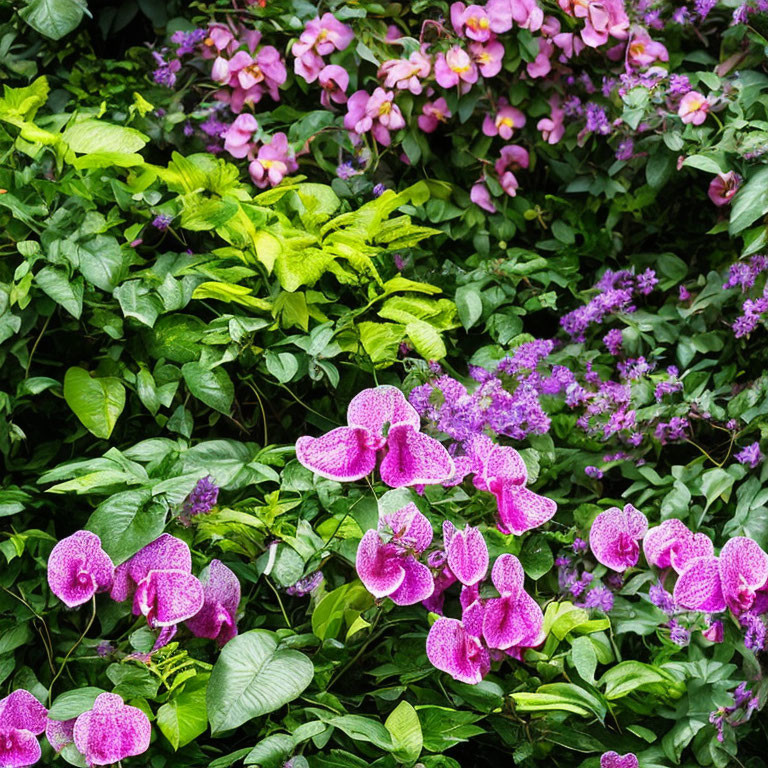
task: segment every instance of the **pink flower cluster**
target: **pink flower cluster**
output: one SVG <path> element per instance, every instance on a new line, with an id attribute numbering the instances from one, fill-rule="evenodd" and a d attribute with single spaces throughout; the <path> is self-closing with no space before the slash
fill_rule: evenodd
<path id="1" fill-rule="evenodd" d="M 69 607 L 79 606 L 91 599 L 96 593 L 109 591 L 112 598 L 120 603 L 132 597 L 133 614 L 145 616 L 150 627 L 162 629 L 157 643 L 166 643 L 174 636 L 178 623 L 185 622 L 194 636 L 215 639 L 221 647 L 237 634 L 236 613 L 240 598 L 240 585 L 234 573 L 218 560 L 213 560 L 198 580 L 191 572 L 191 553 L 186 543 L 168 534 L 163 534 L 116 568 L 102 548 L 99 537 L 88 531 L 79 531 L 57 543 L 51 553 L 48 563 L 48 582 L 52 592 Z"/>

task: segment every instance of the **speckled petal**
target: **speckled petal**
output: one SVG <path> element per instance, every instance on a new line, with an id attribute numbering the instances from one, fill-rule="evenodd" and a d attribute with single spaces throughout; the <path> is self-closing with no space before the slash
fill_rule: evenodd
<path id="1" fill-rule="evenodd" d="M 58 753 L 66 746 L 74 742 L 74 726 L 76 718 L 64 721 L 50 720 L 47 721 L 45 732 L 47 740 L 55 752 Z"/>
<path id="2" fill-rule="evenodd" d="M 69 607 L 76 607 L 88 601 L 95 593 L 106 591 L 113 585 L 114 565 L 108 555 L 103 551 L 99 537 L 92 532 L 81 530 L 58 542 L 53 549 L 48 560 L 48 582 L 52 592 Z"/>
<path id="3" fill-rule="evenodd" d="M 26 730 L 37 736 L 44 732 L 47 722 L 47 709 L 29 692 L 23 689 L 18 689 L 13 691 L 6 697 L 0 700 L 0 728 L 12 728 Z"/>
<path id="4" fill-rule="evenodd" d="M 296 457 L 301 464 L 322 477 L 341 482 L 348 482 L 361 479 L 372 472 L 376 464 L 376 455 L 375 442 L 371 440 L 371 434 L 364 428 L 339 427 L 319 437 L 300 436 L 296 444 Z"/>
<path id="5" fill-rule="evenodd" d="M 499 515 L 498 527 L 502 532 L 520 535 L 549 521 L 555 514 L 557 510 L 557 504 L 553 501 L 511 481 L 501 478 L 493 478 L 489 485 L 489 490 L 493 493 L 497 500 Z"/>
<path id="6" fill-rule="evenodd" d="M 204 598 L 202 586 L 197 578 L 182 570 L 154 570 L 138 585 L 134 598 L 134 614 L 146 616 L 150 627 L 168 627 L 189 619 L 199 612 L 203 605 Z"/>
<path id="7" fill-rule="evenodd" d="M 440 618 L 431 627 L 427 638 L 426 649 L 429 660 L 436 668 L 447 673 L 459 681 L 471 684 L 478 684 L 490 668 L 488 653 L 477 639 L 470 635 L 458 619 Z"/>
<path id="8" fill-rule="evenodd" d="M 454 574 L 461 583 L 469 586 L 481 581 L 486 575 L 489 564 L 488 550 L 483 536 L 478 528 L 468 526 L 462 531 L 457 531 L 452 537 L 450 543 L 446 547 L 446 551 L 448 564 Z"/>
<path id="9" fill-rule="evenodd" d="M 408 486 L 438 484 L 451 477 L 454 472 L 453 461 L 444 446 L 435 439 L 416 431 L 412 426 L 403 424 L 392 427 L 388 432 L 386 452 L 380 466 L 381 479 L 392 488 Z"/>
<path id="10" fill-rule="evenodd" d="M 494 563 L 491 576 L 492 582 L 502 596 L 516 597 L 523 590 L 524 576 L 524 571 L 518 558 L 512 554 L 506 553 L 499 556 Z"/>
<path id="11" fill-rule="evenodd" d="M 420 418 L 416 410 L 410 405 L 401 391 L 395 387 L 388 385 L 383 385 L 378 387 L 366 389 L 359 393 L 350 401 L 347 412 L 347 420 L 350 427 L 362 427 L 375 435 L 382 435 L 386 425 L 408 424 L 418 431 L 420 427 Z"/>
<path id="12" fill-rule="evenodd" d="M 213 559 L 199 577 L 203 588 L 204 602 L 201 610 L 185 623 L 195 636 L 214 639 L 222 646 L 237 634 L 236 617 L 241 595 L 240 583 L 235 574 L 219 560 Z"/>
<path id="13" fill-rule="evenodd" d="M 402 583 L 405 576 L 401 558 L 393 545 L 382 541 L 377 531 L 369 530 L 363 536 L 358 547 L 356 559 L 356 567 L 358 575 L 366 589 L 376 598 L 383 598 L 393 593 Z"/>
<path id="14" fill-rule="evenodd" d="M 25 768 L 38 762 L 41 757 L 41 749 L 38 741 L 34 734 L 25 729 L 11 728 L 0 724 L 0 767 L 5 768 Z"/>
<path id="15" fill-rule="evenodd" d="M 406 545 L 419 554 L 428 548 L 433 538 L 433 530 L 430 521 L 421 513 L 416 504 L 411 502 L 395 512 L 381 516 L 379 523 L 379 530 L 389 530 L 398 543 Z"/>
<path id="16" fill-rule="evenodd" d="M 720 553 L 719 566 L 723 595 L 728 606 L 736 616 L 751 608 L 755 600 L 757 590 L 763 588 L 768 580 L 768 556 L 754 540 L 744 537 L 733 537 L 723 546 Z"/>
<path id="17" fill-rule="evenodd" d="M 402 583 L 394 592 L 389 595 L 393 602 L 400 606 L 412 605 L 427 599 L 434 593 L 434 581 L 430 569 L 425 565 L 418 562 L 412 555 L 402 559 L 402 565 L 404 576 Z"/>
<path id="18" fill-rule="evenodd" d="M 725 610 L 726 605 L 721 586 L 718 557 L 708 556 L 694 559 L 690 561 L 686 570 L 679 576 L 674 588 L 673 595 L 675 603 L 686 609 L 704 611 L 708 613 L 714 613 Z"/>

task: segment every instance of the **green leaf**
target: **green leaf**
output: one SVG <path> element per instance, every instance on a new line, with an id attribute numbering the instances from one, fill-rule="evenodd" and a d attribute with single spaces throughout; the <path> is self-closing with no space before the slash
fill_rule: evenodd
<path id="1" fill-rule="evenodd" d="M 211 370 L 196 362 L 190 362 L 182 366 L 182 375 L 192 395 L 213 409 L 225 414 L 229 414 L 234 398 L 234 386 L 227 372 L 221 366 Z"/>
<path id="2" fill-rule="evenodd" d="M 458 711 L 445 707 L 428 705 L 417 707 L 423 735 L 423 745 L 426 750 L 433 752 L 444 752 L 459 743 L 468 741 L 471 737 L 484 733 L 482 728 L 473 724 L 484 716 L 466 711 Z"/>
<path id="3" fill-rule="evenodd" d="M 119 379 L 112 377 L 92 378 L 89 372 L 79 367 L 72 367 L 67 370 L 64 380 L 63 392 L 65 401 L 81 422 L 96 437 L 108 439 L 125 405 L 125 389 Z"/>
<path id="4" fill-rule="evenodd" d="M 184 684 L 184 690 L 158 709 L 157 716 L 157 725 L 175 750 L 188 744 L 200 735 L 205 732 L 207 725 L 206 694 L 209 675 L 199 674 Z"/>
<path id="5" fill-rule="evenodd" d="M 532 579 L 537 580 L 550 571 L 554 563 L 554 559 L 550 548 L 545 537 L 539 535 L 536 535 L 526 540 L 519 557 L 522 565 L 527 575 Z"/>
<path id="6" fill-rule="evenodd" d="M 149 138 L 137 130 L 129 127 L 116 125 L 93 118 L 70 125 L 63 133 L 63 138 L 72 151 L 80 154 L 107 153 L 132 154 L 137 152 L 145 146 Z"/>
<path id="7" fill-rule="evenodd" d="M 209 682 L 207 694 L 207 708 L 211 731 L 215 735 L 237 727 L 251 719 L 273 712 L 298 697 L 311 682 L 314 674 L 314 666 L 308 657 L 293 649 L 279 648 L 273 634 L 263 630 L 254 630 L 231 639 L 223 649 L 215 665 Z"/>
<path id="8" fill-rule="evenodd" d="M 280 383 L 286 383 L 290 381 L 299 369 L 298 361 L 295 355 L 284 352 L 277 352 L 268 349 L 265 353 L 265 361 L 267 369 Z"/>
<path id="9" fill-rule="evenodd" d="M 597 697 L 580 687 L 569 683 L 555 683 L 540 686 L 535 693 L 525 692 L 510 694 L 517 709 L 522 712 L 564 711 L 583 716 L 595 715 L 602 721 L 607 711 L 607 707 Z"/>
<path id="10" fill-rule="evenodd" d="M 483 309 L 481 294 L 477 287 L 471 285 L 458 288 L 455 295 L 455 302 L 457 307 L 459 318 L 464 328 L 468 330 L 479 320 L 482 315 Z"/>
<path id="11" fill-rule="evenodd" d="M 78 26 L 87 8 L 86 4 L 78 0 L 32 0 L 18 13 L 26 23 L 42 35 L 53 40 L 59 40 Z"/>
<path id="12" fill-rule="evenodd" d="M 104 692 L 103 689 L 95 687 L 85 687 L 68 691 L 57 696 L 48 713 L 50 719 L 62 721 L 74 718 L 91 709 L 97 696 Z"/>
<path id="13" fill-rule="evenodd" d="M 391 735 L 394 746 L 393 753 L 398 761 L 409 765 L 414 763 L 420 756 L 423 745 L 423 737 L 419 718 L 413 706 L 406 701 L 401 701 L 386 719 L 385 726 Z"/>
<path id="14" fill-rule="evenodd" d="M 141 280 L 129 280 L 116 287 L 113 295 L 118 299 L 121 309 L 125 317 L 132 317 L 148 327 L 153 327 L 158 316 L 162 310 L 162 303 L 159 297 L 150 291 Z"/>
<path id="15" fill-rule="evenodd" d="M 325 595 L 316 607 L 312 615 L 312 630 L 315 635 L 322 640 L 337 637 L 343 624 L 346 611 L 353 610 L 359 613 L 373 605 L 373 599 L 370 594 L 360 583 L 344 584 Z"/>
<path id="16" fill-rule="evenodd" d="M 753 174 L 738 192 L 732 201 L 729 231 L 731 235 L 736 235 L 751 225 L 768 211 L 768 167 L 763 167 Z"/>
<path id="17" fill-rule="evenodd" d="M 658 667 L 633 660 L 629 660 L 620 663 L 606 671 L 599 681 L 600 688 L 604 687 L 606 699 L 613 700 L 626 696 L 639 688 L 661 684 L 667 686 L 675 680 L 671 675 Z"/>
<path id="18" fill-rule="evenodd" d="M 348 736 L 354 740 L 368 742 L 386 751 L 391 751 L 393 747 L 392 739 L 388 730 L 377 720 L 357 715 L 344 715 L 327 719 L 327 723 L 341 730 Z"/>
<path id="19" fill-rule="evenodd" d="M 446 357 L 447 351 L 441 336 L 435 328 L 427 322 L 420 320 L 412 320 L 406 324 L 405 331 L 415 349 L 425 360 L 432 361 L 438 361 Z"/>
<path id="20" fill-rule="evenodd" d="M 82 313 L 84 288 L 82 278 L 70 279 L 66 271 L 58 267 L 46 266 L 35 274 L 35 281 L 48 296 L 59 304 L 70 314 L 78 320 Z"/>
<path id="21" fill-rule="evenodd" d="M 594 683 L 594 676 L 597 666 L 597 655 L 590 638 L 586 636 L 581 636 L 574 639 L 572 645 L 570 654 L 572 663 L 581 677 L 586 681 L 590 683 Z"/>

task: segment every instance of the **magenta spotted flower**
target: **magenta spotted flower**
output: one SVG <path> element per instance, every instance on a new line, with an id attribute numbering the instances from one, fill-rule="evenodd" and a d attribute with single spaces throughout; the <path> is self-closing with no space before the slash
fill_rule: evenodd
<path id="1" fill-rule="evenodd" d="M 614 751 L 604 752 L 600 759 L 600 768 L 638 768 L 639 764 L 638 758 L 632 753 L 621 755 Z"/>
<path id="2" fill-rule="evenodd" d="M 0 768 L 21 768 L 32 765 L 40 760 L 41 750 L 37 737 L 45 731 L 47 718 L 47 710 L 30 692 L 18 688 L 0 701 Z"/>
<path id="3" fill-rule="evenodd" d="M 204 598 L 204 603 L 198 613 L 186 621 L 186 625 L 196 637 L 215 639 L 220 647 L 224 645 L 237 634 L 236 618 L 241 595 L 240 583 L 235 574 L 218 559 L 213 559 L 200 575 Z"/>
<path id="4" fill-rule="evenodd" d="M 111 588 L 115 569 L 111 559 L 102 548 L 100 538 L 92 532 L 81 530 L 58 542 L 52 551 L 48 561 L 48 582 L 52 592 L 69 607 L 75 607 L 86 603 L 95 593 L 107 591 Z"/>
<path id="5" fill-rule="evenodd" d="M 461 620 L 442 617 L 437 619 L 430 629 L 426 644 L 426 652 L 431 663 L 438 669 L 447 673 L 458 681 L 470 684 L 478 684 L 490 669 L 490 655 L 481 638 L 482 622 L 470 620 L 471 612 Z"/>
<path id="6" fill-rule="evenodd" d="M 354 397 L 348 406 L 347 415 L 348 426 L 337 428 L 317 438 L 306 436 L 300 437 L 296 444 L 296 454 L 299 462 L 320 476 L 338 481 L 353 481 L 361 479 L 372 472 L 380 458 L 379 470 L 384 483 L 394 488 L 407 486 L 442 483 L 454 474 L 453 461 L 444 447 L 436 440 L 420 432 L 420 417 L 397 388 L 385 385 L 364 390 Z"/>
<path id="7" fill-rule="evenodd" d="M 478 528 L 467 525 L 463 530 L 457 530 L 449 521 L 445 521 L 443 526 L 445 553 L 448 566 L 457 580 L 466 586 L 472 586 L 485 578 L 489 564 L 489 553 L 483 536 Z"/>
<path id="8" fill-rule="evenodd" d="M 358 575 L 368 591 L 378 599 L 389 597 L 398 605 L 412 605 L 430 597 L 435 589 L 430 569 L 418 559 L 431 543 L 433 535 L 431 524 L 412 502 L 398 511 L 380 516 L 378 529 L 367 531 L 361 540 L 357 551 L 356 566 Z"/>
<path id="9" fill-rule="evenodd" d="M 682 573 L 692 559 L 696 557 L 711 556 L 714 551 L 713 543 L 705 533 L 692 533 L 682 521 L 673 518 L 665 521 L 647 532 L 643 541 L 643 546 L 645 557 L 648 563 L 659 568 L 667 568 L 671 566 L 677 573 Z"/>
<path id="10" fill-rule="evenodd" d="M 203 587 L 191 573 L 191 554 L 186 543 L 168 534 L 162 534 L 159 538 L 143 548 L 126 562 L 116 568 L 110 596 L 119 603 L 133 596 L 133 615 L 145 615 L 150 627 L 169 627 L 191 618 L 203 608 L 204 598 Z"/>
<path id="11" fill-rule="evenodd" d="M 598 562 L 615 571 L 622 572 L 638 563 L 640 548 L 638 543 L 646 533 L 648 526 L 647 517 L 630 504 L 626 504 L 623 509 L 613 507 L 599 514 L 592 523 L 589 540 L 591 549 Z"/>
<path id="12" fill-rule="evenodd" d="M 542 641 L 543 614 L 538 604 L 523 590 L 524 572 L 519 560 L 512 554 L 504 554 L 498 557 L 493 567 L 491 577 L 493 584 L 500 593 L 500 597 L 487 600 L 483 618 L 483 635 L 490 648 L 504 650 L 520 647 L 533 647 Z"/>
<path id="13" fill-rule="evenodd" d="M 674 589 L 675 602 L 687 609 L 713 613 L 729 609 L 737 617 L 749 611 L 764 613 L 768 607 L 768 556 L 755 541 L 744 537 L 735 537 L 724 544 L 718 557 L 711 555 L 692 559 L 678 579 Z"/>
<path id="14" fill-rule="evenodd" d="M 119 694 L 103 693 L 96 698 L 92 709 L 78 716 L 75 722 L 73 733 L 75 746 L 83 755 L 88 765 L 112 765 L 128 757 L 142 754 L 149 748 L 151 729 L 149 720 L 142 710 L 132 706 L 126 706 Z"/>
<path id="15" fill-rule="evenodd" d="M 77 718 L 73 718 L 65 721 L 60 721 L 48 719 L 46 723 L 45 731 L 46 737 L 54 752 L 59 753 L 65 747 L 74 742 L 74 726 Z"/>

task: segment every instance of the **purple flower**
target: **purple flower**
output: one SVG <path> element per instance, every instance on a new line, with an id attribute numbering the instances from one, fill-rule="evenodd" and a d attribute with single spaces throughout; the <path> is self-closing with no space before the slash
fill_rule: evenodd
<path id="1" fill-rule="evenodd" d="M 22 768 L 38 762 L 41 756 L 41 749 L 36 737 L 45 731 L 47 719 L 47 710 L 30 692 L 18 688 L 0 701 L 0 765 L 4 768 Z"/>
<path id="2" fill-rule="evenodd" d="M 676 608 L 672 594 L 667 591 L 663 586 L 661 582 L 657 582 L 649 588 L 649 598 L 651 603 L 670 616 L 675 613 Z"/>
<path id="3" fill-rule="evenodd" d="M 112 599 L 121 602 L 133 596 L 133 614 L 146 616 L 150 627 L 169 627 L 191 618 L 203 607 L 204 597 L 203 589 L 198 579 L 191 575 L 191 554 L 186 543 L 166 533 L 142 549 L 126 562 L 116 568 L 111 593 Z"/>
<path id="4" fill-rule="evenodd" d="M 351 400 L 347 412 L 348 426 L 337 428 L 318 438 L 301 436 L 296 444 L 296 454 L 299 462 L 320 476 L 343 482 L 358 480 L 371 473 L 377 464 L 378 455 L 382 456 L 379 468 L 382 480 L 391 487 L 433 484 L 442 482 L 452 477 L 455 467 L 447 451 L 437 440 L 421 433 L 419 415 L 397 388 L 385 385 L 362 391 Z"/>
<path id="5" fill-rule="evenodd" d="M 604 752 L 600 759 L 600 768 L 638 768 L 639 764 L 638 759 L 633 753 L 628 753 L 624 755 L 620 755 L 614 751 Z"/>
<path id="6" fill-rule="evenodd" d="M 386 190 L 386 186 L 381 183 L 377 183 L 373 188 L 372 193 L 374 198 L 380 197 Z"/>
<path id="7" fill-rule="evenodd" d="M 735 454 L 735 459 L 742 464 L 747 464 L 753 469 L 757 467 L 764 457 L 760 450 L 759 442 L 756 441 L 742 449 L 739 453 Z"/>
<path id="8" fill-rule="evenodd" d="M 643 547 L 646 560 L 649 564 L 659 568 L 667 568 L 671 566 L 677 573 L 682 573 L 692 559 L 697 557 L 712 556 L 714 551 L 712 541 L 703 533 L 693 533 L 680 520 L 672 518 L 649 530 L 643 539 Z"/>
<path id="9" fill-rule="evenodd" d="M 614 507 L 600 513 L 593 522 L 590 531 L 590 547 L 598 562 L 615 571 L 621 572 L 637 564 L 640 549 L 637 542 L 645 536 L 648 526 L 647 517 L 630 504 L 621 509 Z"/>
<path id="10" fill-rule="evenodd" d="M 677 645 L 681 647 L 686 647 L 690 641 L 690 631 L 685 627 L 680 624 L 674 619 L 669 622 L 670 632 L 670 640 Z"/>
<path id="11" fill-rule="evenodd" d="M 464 586 L 472 586 L 485 578 L 489 564 L 489 557 L 487 547 L 482 534 L 478 528 L 467 525 L 464 530 L 458 530 L 448 521 L 444 521 L 443 528 L 447 563 L 451 571 Z"/>
<path id="12" fill-rule="evenodd" d="M 490 659 L 488 651 L 482 643 L 479 627 L 467 622 L 468 626 L 464 622 L 457 619 L 440 617 L 431 627 L 426 642 L 426 653 L 433 666 L 449 674 L 458 681 L 473 684 L 479 683 L 490 669 Z"/>
<path id="13" fill-rule="evenodd" d="M 433 535 L 431 524 L 412 502 L 396 512 L 380 516 L 378 530 L 368 530 L 359 543 L 356 560 L 357 573 L 366 588 L 377 599 L 389 596 L 397 605 L 412 605 L 430 597 L 434 589 L 433 579 L 429 568 L 417 559 L 431 543 Z"/>
<path id="14" fill-rule="evenodd" d="M 342 163 L 337 167 L 336 172 L 337 177 L 343 180 L 347 180 L 354 176 L 359 174 L 360 172 L 354 168 L 350 162 L 345 162 L 347 163 Z"/>
<path id="15" fill-rule="evenodd" d="M 119 694 L 103 693 L 96 698 L 92 709 L 78 716 L 74 726 L 74 741 L 77 748 L 84 756 L 88 765 L 111 765 L 131 756 L 141 755 L 149 748 L 151 727 L 147 716 L 138 708 L 125 705 Z"/>
<path id="16" fill-rule="evenodd" d="M 574 553 L 581 554 L 588 552 L 588 543 L 583 539 L 578 537 L 573 540 L 572 547 Z"/>
<path id="17" fill-rule="evenodd" d="M 201 514 L 206 514 L 214 508 L 218 499 L 219 488 L 209 475 L 200 479 L 183 503 L 181 512 L 178 519 L 184 526 L 189 526 L 191 522 L 191 518 Z"/>
<path id="18" fill-rule="evenodd" d="M 181 62 L 177 59 L 166 61 L 161 54 L 155 52 L 151 52 L 158 66 L 153 72 L 153 78 L 155 82 L 168 88 L 174 88 L 176 81 L 176 73 L 181 69 Z"/>
<path id="19" fill-rule="evenodd" d="M 611 355 L 616 356 L 620 354 L 623 341 L 622 331 L 619 329 L 611 329 L 603 338 L 603 342 Z"/>
<path id="20" fill-rule="evenodd" d="M 759 652 L 765 650 L 766 642 L 766 626 L 762 617 L 750 611 L 739 618 L 742 625 L 746 630 L 744 640 L 744 644 L 747 649 L 755 652 Z"/>
<path id="21" fill-rule="evenodd" d="M 613 609 L 614 603 L 614 595 L 607 587 L 598 585 L 594 587 L 586 593 L 584 600 L 584 607 L 588 608 L 597 609 L 607 614 Z"/>
<path id="22" fill-rule="evenodd" d="M 196 637 L 214 639 L 221 648 L 237 634 L 237 610 L 241 595 L 240 583 L 234 573 L 218 559 L 213 559 L 200 575 L 204 600 L 202 608 L 191 618 L 186 621 L 186 625 Z"/>
<path id="23" fill-rule="evenodd" d="M 74 726 L 77 718 L 73 718 L 65 721 L 47 720 L 45 730 L 46 737 L 53 750 L 58 754 L 66 746 L 74 742 Z"/>
<path id="24" fill-rule="evenodd" d="M 48 561 L 48 582 L 52 592 L 70 608 L 85 604 L 95 593 L 107 591 L 111 588 L 115 569 L 111 559 L 101 547 L 101 541 L 97 535 L 89 531 L 81 530 L 58 542 L 52 551 Z"/>
<path id="25" fill-rule="evenodd" d="M 303 597 L 317 589 L 324 579 L 324 577 L 321 571 L 316 571 L 301 579 L 292 585 L 286 588 L 287 595 Z"/>
<path id="26" fill-rule="evenodd" d="M 644 295 L 648 295 L 659 281 L 654 270 L 648 267 L 644 272 L 637 276 L 636 283 L 637 281 L 637 290 Z"/>
<path id="27" fill-rule="evenodd" d="M 154 218 L 152 222 L 152 226 L 160 231 L 165 231 L 173 220 L 172 216 L 165 214 L 160 214 Z"/>
<path id="28" fill-rule="evenodd" d="M 586 475 L 592 478 L 597 479 L 601 479 L 603 476 L 603 471 L 597 467 L 592 465 L 585 467 L 584 471 Z"/>

